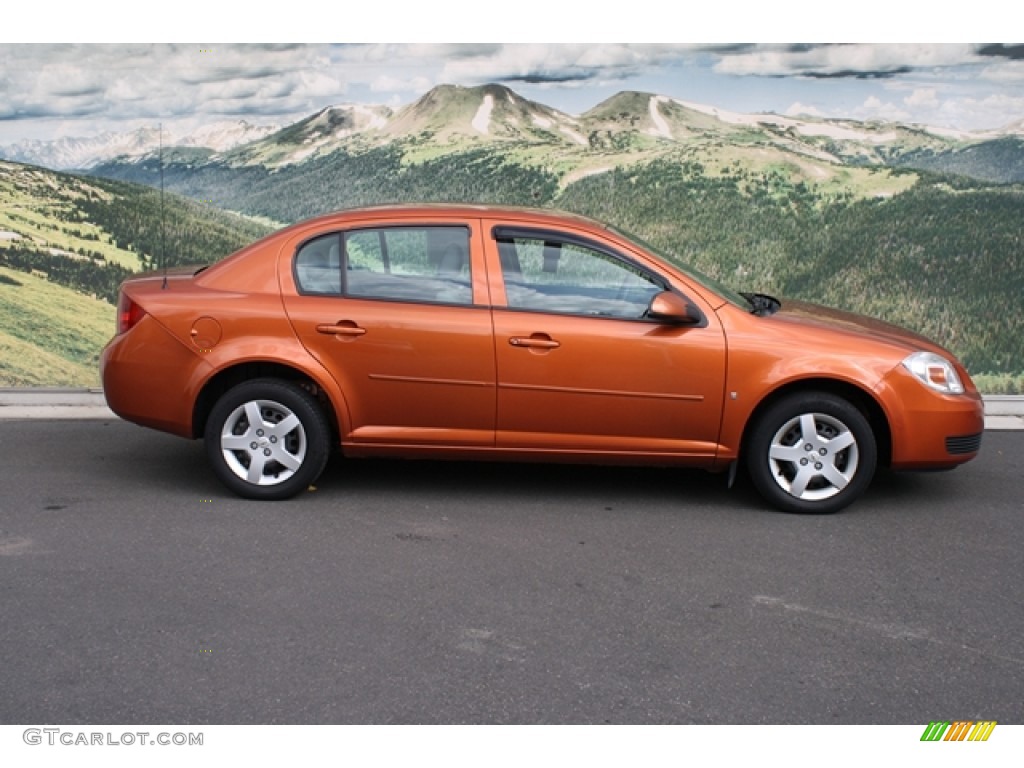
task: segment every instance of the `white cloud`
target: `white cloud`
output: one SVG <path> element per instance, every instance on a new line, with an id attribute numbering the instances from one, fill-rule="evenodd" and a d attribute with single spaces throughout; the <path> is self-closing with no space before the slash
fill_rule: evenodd
<path id="1" fill-rule="evenodd" d="M 905 97 L 903 101 L 908 107 L 931 108 L 937 107 L 940 103 L 938 98 L 936 89 L 932 88 L 916 88 L 909 96 Z"/>
<path id="2" fill-rule="evenodd" d="M 84 117 L 94 115 L 113 120 L 146 117 L 184 117 L 196 111 L 211 115 L 243 113 L 259 102 L 255 111 L 267 114 L 286 114 L 317 107 L 322 101 L 346 92 L 344 72 L 332 67 L 327 46 L 310 46 L 88 45 L 0 45 L 0 70 L 6 74 L 0 82 L 0 117 L 12 119 L 51 115 Z"/>
<path id="3" fill-rule="evenodd" d="M 421 76 L 398 77 L 391 75 L 382 75 L 373 79 L 369 84 L 370 90 L 379 93 L 406 93 L 421 94 L 437 84 L 432 79 Z"/>
<path id="4" fill-rule="evenodd" d="M 447 81 L 480 83 L 495 80 L 561 83 L 596 80 L 611 81 L 633 77 L 695 55 L 708 46 L 653 44 L 633 45 L 625 44 L 504 44 L 480 51 L 477 55 L 447 59 L 440 76 Z"/>
<path id="5" fill-rule="evenodd" d="M 912 121 L 912 113 L 897 104 L 890 102 L 885 102 L 875 96 L 869 96 L 860 107 L 855 110 L 852 116 L 862 120 L 903 121 Z"/>
<path id="6" fill-rule="evenodd" d="M 937 111 L 937 118 L 941 123 L 955 125 L 965 115 L 970 115 L 974 127 L 999 128 L 1021 119 L 1024 114 L 1024 94 L 1010 94 L 998 93 L 979 98 L 967 97 L 946 100 Z"/>
<path id="7" fill-rule="evenodd" d="M 823 117 L 827 116 L 821 110 L 814 106 L 810 105 L 806 105 L 799 102 L 794 102 L 790 107 L 786 109 L 784 114 L 788 116 L 802 116 Z"/>
<path id="8" fill-rule="evenodd" d="M 1010 60 L 984 67 L 978 74 L 978 78 L 994 82 L 1024 85 L 1024 61 L 1018 60 Z"/>
<path id="9" fill-rule="evenodd" d="M 922 68 L 949 67 L 980 61 L 972 46 L 965 44 L 835 44 L 807 46 L 759 46 L 755 50 L 722 56 L 715 66 L 716 71 L 727 74 L 766 76 L 847 76 L 874 77 Z"/>

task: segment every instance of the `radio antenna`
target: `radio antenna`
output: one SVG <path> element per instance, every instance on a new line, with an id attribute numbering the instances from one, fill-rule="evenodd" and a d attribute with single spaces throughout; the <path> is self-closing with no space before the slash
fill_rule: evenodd
<path id="1" fill-rule="evenodd" d="M 160 255 L 163 271 L 163 276 L 162 289 L 167 289 L 167 268 L 165 244 L 165 219 L 164 196 L 164 169 L 162 155 L 162 122 L 158 126 L 158 132 L 159 146 L 158 159 L 160 182 Z"/>

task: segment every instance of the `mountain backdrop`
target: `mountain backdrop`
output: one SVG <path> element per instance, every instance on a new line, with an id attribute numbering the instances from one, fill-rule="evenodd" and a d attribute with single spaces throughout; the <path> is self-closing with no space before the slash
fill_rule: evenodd
<path id="1" fill-rule="evenodd" d="M 261 222 L 288 223 L 333 209 L 374 203 L 428 200 L 523 204 L 575 211 L 616 224 L 739 289 L 812 300 L 878 316 L 925 333 L 956 351 L 988 390 L 1016 391 L 1024 385 L 1024 329 L 1019 310 L 1024 291 L 1024 122 L 986 133 L 957 133 L 912 125 L 736 113 L 647 93 L 623 92 L 575 117 L 524 98 L 501 85 L 473 87 L 441 86 L 401 109 L 359 104 L 328 107 L 280 130 L 217 142 L 194 136 L 175 141 L 164 135 L 160 154 L 144 141 L 112 158 L 116 137 L 107 137 L 105 150 L 78 164 L 92 176 L 62 175 L 6 164 L 7 174 L 50 174 L 61 187 L 97 188 L 120 201 L 112 205 L 98 193 L 79 193 L 72 203 L 78 226 L 95 225 L 118 242 L 119 256 L 104 253 L 105 267 L 140 268 L 154 263 L 154 191 L 162 176 L 167 189 L 194 202 L 175 197 L 174 219 L 184 238 L 167 250 L 169 263 L 209 261 L 259 234 Z M 0 239 L 0 265 L 24 270 L 10 261 L 17 241 Z M 0 219 L 0 230 L 24 236 L 17 221 Z M 49 281 L 82 292 L 81 288 L 48 272 Z M 46 157 L 47 146 L 33 146 L 37 163 Z M 249 218 L 228 218 L 217 209 L 237 212 Z M 108 301 L 113 290 L 91 291 Z M 113 211 L 121 217 L 114 237 Z"/>

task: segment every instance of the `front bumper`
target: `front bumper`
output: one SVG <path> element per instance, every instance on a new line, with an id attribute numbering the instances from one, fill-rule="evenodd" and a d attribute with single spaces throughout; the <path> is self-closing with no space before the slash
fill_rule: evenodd
<path id="1" fill-rule="evenodd" d="M 979 393 L 971 385 L 963 395 L 946 395 L 933 391 L 920 382 L 901 365 L 889 373 L 879 385 L 877 392 L 889 419 L 892 441 L 891 466 L 895 469 L 946 469 L 968 462 L 978 455 L 984 429 L 984 403 Z"/>

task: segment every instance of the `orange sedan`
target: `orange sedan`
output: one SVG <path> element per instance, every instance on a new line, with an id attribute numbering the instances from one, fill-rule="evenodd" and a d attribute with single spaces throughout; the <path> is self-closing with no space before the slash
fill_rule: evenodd
<path id="1" fill-rule="evenodd" d="M 761 495 L 774 506 L 794 512 L 836 512 L 864 493 L 879 462 L 897 469 L 946 469 L 976 457 L 983 432 L 982 401 L 963 366 L 944 349 L 908 331 L 854 315 L 756 294 L 737 294 L 692 271 L 670 263 L 636 239 L 584 217 L 539 210 L 463 205 L 408 205 L 343 211 L 290 226 L 207 268 L 137 276 L 121 286 L 117 333 L 102 353 L 104 393 L 113 412 L 130 421 L 190 438 L 203 437 L 214 472 L 233 492 L 253 499 L 287 499 L 308 487 L 321 474 L 333 443 L 348 457 L 376 456 L 678 465 L 732 473 L 742 462 Z"/>

